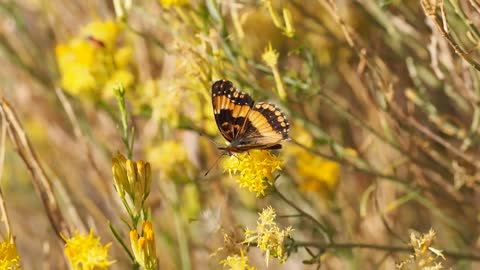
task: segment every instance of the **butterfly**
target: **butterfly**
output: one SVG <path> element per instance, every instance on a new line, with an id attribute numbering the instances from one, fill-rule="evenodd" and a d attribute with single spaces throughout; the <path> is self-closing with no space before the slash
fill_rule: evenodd
<path id="1" fill-rule="evenodd" d="M 255 104 L 254 100 L 247 94 L 238 90 L 229 80 L 218 80 L 212 84 L 212 100 L 213 110 L 217 126 L 224 138 L 230 143 L 227 147 L 218 147 L 228 153 L 239 153 L 254 149 L 280 149 L 282 141 L 289 139 L 289 123 L 283 112 L 274 104 L 266 102 L 259 102 Z"/>

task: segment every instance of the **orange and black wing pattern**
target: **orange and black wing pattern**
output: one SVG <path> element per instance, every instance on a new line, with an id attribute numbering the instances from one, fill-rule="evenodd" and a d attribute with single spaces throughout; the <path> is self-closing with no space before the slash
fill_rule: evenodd
<path id="1" fill-rule="evenodd" d="M 253 99 L 247 94 L 238 90 L 230 81 L 222 80 L 218 80 L 212 86 L 212 102 L 216 123 L 222 135 L 230 142 L 232 142 L 240 136 L 248 115 L 254 104 Z"/>
<path id="2" fill-rule="evenodd" d="M 222 148 L 228 151 L 235 152 L 241 152 L 253 149 L 276 149 L 281 148 L 280 142 L 288 139 L 289 125 L 288 121 L 283 112 L 275 105 L 271 103 L 262 102 L 255 104 L 252 98 L 247 94 L 238 90 L 230 81 L 222 80 L 218 80 L 212 86 L 212 102 L 216 123 L 221 133 L 230 143 L 229 147 Z"/>
<path id="3" fill-rule="evenodd" d="M 248 116 L 245 131 L 244 138 L 245 144 L 253 148 L 280 148 L 279 143 L 284 140 L 288 140 L 289 138 L 288 134 L 289 130 L 289 123 L 283 112 L 273 103 L 261 102 L 255 104 Z"/>

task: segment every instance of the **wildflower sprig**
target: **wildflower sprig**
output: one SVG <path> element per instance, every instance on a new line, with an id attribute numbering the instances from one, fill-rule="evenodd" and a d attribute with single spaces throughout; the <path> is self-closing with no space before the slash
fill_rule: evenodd
<path id="1" fill-rule="evenodd" d="M 4 224 L 6 233 L 6 239 L 0 242 L 0 270 L 6 269 L 11 270 L 18 270 L 22 269 L 20 260 L 20 256 L 18 255 L 16 246 L 12 232 L 11 227 L 10 220 L 8 215 L 4 198 L 1 187 L 0 188 L 0 221 Z M 2 151 L 0 155 L 4 155 L 6 153 L 2 152 L 5 150 L 2 146 Z M 2 175 L 2 171 L 0 169 L 0 176 Z"/>
<path id="2" fill-rule="evenodd" d="M 432 247 L 433 242 L 436 238 L 436 234 L 434 230 L 430 229 L 428 233 L 421 235 L 413 231 L 410 235 L 410 244 L 413 249 L 414 253 L 407 258 L 400 262 L 396 264 L 396 268 L 401 270 L 405 269 L 426 269 L 437 270 L 444 269 L 439 259 L 445 260 L 445 258 L 442 251 L 438 249 Z"/>
<path id="3" fill-rule="evenodd" d="M 127 211 L 132 218 L 133 226 L 136 226 L 141 215 L 145 217 L 147 214 L 144 208 L 144 203 L 150 192 L 151 182 L 151 171 L 150 164 L 142 160 L 134 161 L 126 158 L 120 154 L 112 159 L 113 166 L 112 167 L 115 188 Z"/>
<path id="4" fill-rule="evenodd" d="M 227 171 L 231 174 L 238 174 L 237 180 L 241 187 L 245 187 L 252 192 L 256 192 L 257 197 L 265 195 L 265 190 L 273 184 L 275 180 L 273 173 L 277 170 L 281 169 L 280 165 L 282 161 L 268 150 L 252 150 L 231 157 L 224 161 L 224 171 Z"/>
<path id="5" fill-rule="evenodd" d="M 255 243 L 265 254 L 266 264 L 268 268 L 270 256 L 279 259 L 282 263 L 286 261 L 287 258 L 284 246 L 284 241 L 291 236 L 293 230 L 290 226 L 283 230 L 279 228 L 275 221 L 276 217 L 276 213 L 272 207 L 268 205 L 259 215 L 256 228 L 252 230 L 247 228 L 245 232 L 245 238 L 244 243 L 248 244 Z"/>
<path id="6" fill-rule="evenodd" d="M 0 269 L 17 270 L 23 269 L 22 268 L 20 262 L 20 258 L 17 252 L 16 246 L 11 238 L 12 237 L 8 237 L 9 239 L 0 242 Z"/>
<path id="7" fill-rule="evenodd" d="M 225 259 L 219 262 L 223 265 L 223 266 L 228 267 L 229 270 L 254 270 L 258 269 L 248 264 L 248 258 L 245 254 L 245 250 L 241 249 L 239 254 L 234 254 L 229 256 Z"/>
<path id="8" fill-rule="evenodd" d="M 287 94 L 284 87 L 283 81 L 281 77 L 280 72 L 278 68 L 278 61 L 279 53 L 274 49 L 273 49 L 271 44 L 269 43 L 267 47 L 262 55 L 262 59 L 271 70 L 273 74 L 277 91 L 280 98 L 284 100 L 287 98 Z"/>
<path id="9" fill-rule="evenodd" d="M 92 229 L 88 235 L 81 235 L 77 230 L 73 237 L 64 239 L 66 243 L 65 246 L 64 251 L 72 269 L 76 270 L 93 269 L 100 269 L 98 270 L 106 269 L 115 262 L 108 259 L 108 250 L 111 245 L 111 242 L 103 246 L 100 242 L 100 238 L 95 236 Z"/>
<path id="10" fill-rule="evenodd" d="M 128 120 L 128 116 L 126 108 L 125 95 L 125 87 L 121 84 L 117 84 L 113 89 L 117 100 L 118 106 L 120 112 L 120 116 L 122 131 L 121 135 L 128 154 L 128 158 L 132 157 L 133 146 L 134 142 L 134 136 L 135 130 L 133 126 L 129 129 Z"/>
<path id="11" fill-rule="evenodd" d="M 134 267 L 140 266 L 147 270 L 156 269 L 157 265 L 156 249 L 155 244 L 155 235 L 153 229 L 153 225 L 149 219 L 150 208 L 145 207 L 145 202 L 150 193 L 152 178 L 150 163 L 142 160 L 134 161 L 132 157 L 134 137 L 134 128 L 129 126 L 125 98 L 125 89 L 120 85 L 114 88 L 117 99 L 120 115 L 122 130 L 122 138 L 128 153 L 128 158 L 121 154 L 112 158 L 112 170 L 115 188 L 131 220 L 130 225 L 126 222 L 130 230 L 130 240 L 132 253 L 127 247 L 117 230 L 111 224 L 110 227 L 115 237 L 128 254 L 134 263 Z M 137 227 L 141 222 L 142 228 L 141 232 L 137 231 Z"/>
<path id="12" fill-rule="evenodd" d="M 152 269 L 156 269 L 157 265 L 156 251 L 155 240 L 155 236 L 152 223 L 149 221 L 144 221 L 142 225 L 142 229 L 140 233 L 136 228 L 130 231 L 130 238 L 132 250 L 138 264 L 144 268 L 148 270 Z"/>

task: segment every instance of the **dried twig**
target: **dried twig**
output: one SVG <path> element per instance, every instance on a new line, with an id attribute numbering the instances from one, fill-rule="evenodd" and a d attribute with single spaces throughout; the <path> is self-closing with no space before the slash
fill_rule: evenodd
<path id="1" fill-rule="evenodd" d="M 7 125 L 4 117 L 2 113 L 2 118 L 0 124 L 0 179 L 0 184 L 2 178 L 5 153 L 5 145 L 7 129 Z M 0 186 L 0 215 L 1 213 L 0 219 L 4 224 L 6 229 L 7 237 L 7 238 L 12 234 L 11 227 L 8 217 L 5 202 L 2 191 Z M 13 241 L 13 237 L 9 238 Z"/>
<path id="2" fill-rule="evenodd" d="M 34 150 L 33 150 L 25 132 L 17 118 L 13 109 L 3 97 L 0 102 L 0 112 L 8 125 L 8 133 L 12 142 L 15 146 L 18 153 L 26 165 L 32 176 L 32 181 L 45 207 L 50 222 L 57 234 L 59 240 L 62 242 L 64 241 L 61 235 L 68 237 L 71 235 L 72 228 L 61 212 L 50 181 L 40 163 Z"/>

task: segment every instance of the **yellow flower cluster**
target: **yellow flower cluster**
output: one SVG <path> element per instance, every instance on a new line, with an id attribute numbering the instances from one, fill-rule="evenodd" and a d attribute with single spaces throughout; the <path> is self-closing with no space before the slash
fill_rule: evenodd
<path id="1" fill-rule="evenodd" d="M 330 198 L 334 193 L 338 184 L 341 168 L 339 164 L 315 155 L 300 147 L 295 145 L 289 145 L 285 147 L 285 152 L 294 159 L 297 170 L 297 174 L 300 178 L 300 182 L 299 186 L 301 190 L 317 192 L 325 198 Z M 296 141 L 307 147 L 312 147 L 313 143 L 313 138 L 306 130 L 298 126 L 295 126 L 292 131 L 293 135 Z"/>
<path id="2" fill-rule="evenodd" d="M 130 231 L 130 237 L 132 250 L 136 260 L 143 268 L 147 270 L 151 270 L 156 269 L 157 264 L 156 251 L 155 240 L 155 236 L 152 223 L 149 221 L 144 221 L 142 225 L 142 233 L 141 237 L 136 229 Z"/>
<path id="3" fill-rule="evenodd" d="M 148 270 L 152 269 L 156 269 L 157 263 L 155 241 L 155 236 L 152 223 L 147 220 L 149 210 L 143 205 L 150 192 L 152 178 L 151 175 L 151 168 L 149 163 L 142 160 L 134 161 L 125 158 L 121 153 L 112 159 L 113 166 L 112 167 L 115 187 L 128 213 L 132 219 L 132 226 L 134 229 L 130 231 L 130 236 L 131 246 L 135 260 L 139 265 Z M 137 224 L 142 220 L 142 228 L 141 232 L 137 231 Z"/>
<path id="4" fill-rule="evenodd" d="M 129 211 L 133 210 L 133 215 L 138 216 L 143 206 L 143 204 L 150 192 L 151 184 L 152 181 L 150 164 L 142 160 L 136 161 L 136 162 L 125 158 L 123 155 L 119 154 L 111 160 L 113 164 L 112 168 L 114 179 L 114 185 L 121 198 L 125 203 L 125 205 L 130 207 Z M 125 200 L 127 194 L 129 200 Z"/>
<path id="5" fill-rule="evenodd" d="M 269 261 L 269 257 L 271 256 L 278 259 L 282 262 L 286 261 L 287 257 L 284 250 L 284 240 L 291 235 L 293 230 L 290 226 L 284 230 L 280 229 L 275 222 L 276 214 L 272 207 L 269 206 L 263 210 L 260 214 L 257 222 L 257 226 L 255 230 L 250 230 L 247 228 L 245 232 L 245 238 L 244 243 L 249 243 L 256 242 L 257 246 L 265 253 L 266 257 L 266 264 L 268 267 Z"/>
<path id="6" fill-rule="evenodd" d="M 252 192 L 256 192 L 257 197 L 265 195 L 265 190 L 272 185 L 274 180 L 273 173 L 276 169 L 280 170 L 282 161 L 268 150 L 252 150 L 250 151 L 231 156 L 223 162 L 224 171 L 228 171 L 231 174 L 239 173 L 237 180 L 241 187 L 245 187 Z"/>
<path id="7" fill-rule="evenodd" d="M 245 252 L 242 248 L 242 250 L 240 250 L 240 255 L 236 254 L 229 256 L 225 259 L 219 262 L 222 264 L 222 265 L 228 267 L 229 270 L 254 270 L 258 269 L 248 264 L 248 257 L 245 256 Z"/>
<path id="8" fill-rule="evenodd" d="M 305 151 L 303 151 L 296 156 L 296 164 L 298 173 L 304 180 L 300 184 L 300 189 L 320 192 L 322 195 L 327 196 L 333 193 L 337 186 L 340 173 L 340 166 L 335 162 L 327 160 L 317 156 L 315 156 Z"/>
<path id="9" fill-rule="evenodd" d="M 434 230 L 430 229 L 428 233 L 421 236 L 418 233 L 412 232 L 410 236 L 410 244 L 414 250 L 414 254 L 409 256 L 408 258 L 396 264 L 396 269 L 402 270 L 415 269 L 422 269 L 437 270 L 444 269 L 440 261 L 439 263 L 437 259 L 441 258 L 445 260 L 441 250 L 436 249 L 432 247 L 433 242 L 436 238 L 436 234 Z"/>
<path id="10" fill-rule="evenodd" d="M 100 238 L 96 237 L 95 236 L 92 229 L 89 234 L 84 236 L 80 235 L 78 231 L 76 231 L 74 236 L 68 239 L 65 239 L 66 242 L 64 252 L 73 270 L 97 270 L 106 269 L 115 262 L 113 261 L 108 261 L 108 250 L 111 244 L 111 242 L 103 246 L 100 242 Z"/>
<path id="11" fill-rule="evenodd" d="M 20 259 L 17 253 L 16 246 L 10 241 L 2 241 L 4 242 L 0 242 L 0 270 L 18 270 L 22 269 L 21 265 L 20 264 Z"/>
<path id="12" fill-rule="evenodd" d="M 116 44 L 121 30 L 120 24 L 114 21 L 96 21 L 89 24 L 83 28 L 80 35 L 74 38 L 67 43 L 57 45 L 55 52 L 61 76 L 61 84 L 64 89 L 71 94 L 82 98 L 95 99 L 109 97 L 113 96 L 113 87 L 118 84 L 122 84 L 126 88 L 131 87 L 134 81 L 134 76 L 129 69 L 129 65 L 133 51 L 131 46 L 126 46 L 117 48 Z"/>

